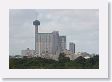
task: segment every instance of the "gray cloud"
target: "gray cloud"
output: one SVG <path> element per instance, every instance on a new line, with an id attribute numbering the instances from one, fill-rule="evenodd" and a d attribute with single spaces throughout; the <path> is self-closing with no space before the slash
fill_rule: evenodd
<path id="1" fill-rule="evenodd" d="M 36 19 L 40 20 L 41 25 L 39 27 L 39 32 L 51 32 L 55 30 L 58 30 L 60 33 L 60 35 L 66 35 L 67 37 L 67 44 L 68 46 L 68 42 L 72 42 L 76 43 L 76 51 L 85 51 L 91 53 L 99 53 L 98 44 L 99 46 L 99 13 L 97 9 L 68 9 L 70 10 L 64 9 L 48 9 L 50 10 L 45 9 L 41 10 L 41 9 L 36 10 L 32 9 L 11 9 L 9 13 L 9 22 L 10 20 L 9 26 L 10 36 L 9 34 L 10 40 L 10 45 L 9 43 L 10 49 L 10 54 L 20 54 L 21 50 L 26 48 L 28 47 L 32 49 L 34 49 L 34 27 L 32 24 L 32 22 Z"/>

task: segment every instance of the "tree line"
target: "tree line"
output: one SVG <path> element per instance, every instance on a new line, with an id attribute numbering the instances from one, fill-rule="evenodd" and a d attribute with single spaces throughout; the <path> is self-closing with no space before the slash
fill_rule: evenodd
<path id="1" fill-rule="evenodd" d="M 99 55 L 94 55 L 93 57 L 86 59 L 81 56 L 80 56 L 74 60 L 70 60 L 70 59 L 69 57 L 65 57 L 65 54 L 63 53 L 62 52 L 59 56 L 58 61 L 53 60 L 51 59 L 47 59 L 39 57 L 27 58 L 28 57 L 18 58 L 9 58 L 9 69 L 99 69 Z"/>

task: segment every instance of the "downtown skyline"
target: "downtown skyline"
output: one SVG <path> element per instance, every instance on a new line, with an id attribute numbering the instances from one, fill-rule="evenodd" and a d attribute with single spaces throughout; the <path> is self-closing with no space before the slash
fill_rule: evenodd
<path id="1" fill-rule="evenodd" d="M 41 21 L 39 28 L 39 32 L 41 33 L 42 32 L 47 33 L 54 31 L 60 31 L 58 32 L 62 35 L 66 35 L 67 39 L 67 50 L 68 48 L 68 43 L 70 42 L 74 42 L 76 45 L 76 52 L 80 52 L 97 53 L 98 55 L 99 51 L 99 30 L 99 18 L 98 14 L 99 14 L 97 9 L 73 9 L 69 10 L 65 9 L 61 10 L 49 10 L 45 9 L 39 10 L 33 10 L 25 9 L 27 10 L 21 9 L 11 9 L 9 12 L 9 26 L 10 30 L 9 34 L 9 51 L 10 55 L 15 55 L 20 54 L 22 49 L 30 48 L 31 49 L 35 49 L 35 36 L 34 29 L 35 29 L 33 25 L 32 26 L 32 21 L 36 19 L 37 19 Z"/>

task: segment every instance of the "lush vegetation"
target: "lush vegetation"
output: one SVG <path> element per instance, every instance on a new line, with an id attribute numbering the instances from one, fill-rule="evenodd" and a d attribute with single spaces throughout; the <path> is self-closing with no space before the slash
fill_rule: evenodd
<path id="1" fill-rule="evenodd" d="M 57 61 L 50 59 L 46 59 L 38 57 L 39 58 L 25 58 L 27 57 L 21 58 L 10 58 L 9 61 L 9 68 L 12 69 L 98 69 L 99 67 L 99 56 L 97 55 L 93 56 L 92 58 L 86 59 L 81 56 L 74 60 L 70 60 L 69 58 L 64 56 L 64 54 L 60 54 L 59 59 L 58 57 L 59 61 Z"/>

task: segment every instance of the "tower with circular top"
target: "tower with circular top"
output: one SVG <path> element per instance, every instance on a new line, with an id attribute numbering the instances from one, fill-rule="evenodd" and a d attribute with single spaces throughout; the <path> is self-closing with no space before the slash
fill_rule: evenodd
<path id="1" fill-rule="evenodd" d="M 40 25 L 40 21 L 39 20 L 35 20 L 34 22 L 33 20 L 33 24 L 35 27 L 35 50 L 37 50 L 36 46 L 38 41 L 37 38 L 38 40 L 38 26 Z"/>

